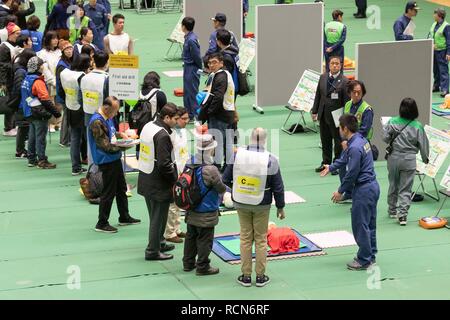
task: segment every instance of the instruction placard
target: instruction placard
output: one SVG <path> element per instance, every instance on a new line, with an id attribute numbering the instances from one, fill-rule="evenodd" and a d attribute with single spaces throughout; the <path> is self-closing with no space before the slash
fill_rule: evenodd
<path id="1" fill-rule="evenodd" d="M 445 161 L 448 154 L 450 150 L 450 135 L 443 131 L 434 128 L 430 126 L 426 125 L 425 130 L 427 136 L 429 140 L 430 148 L 429 161 L 428 165 L 422 162 L 420 154 L 417 155 L 417 171 L 430 177 L 435 178 L 438 172 Z"/>
<path id="2" fill-rule="evenodd" d="M 300 80 L 288 102 L 290 106 L 302 111 L 306 112 L 310 112 L 314 104 L 315 97 L 318 84 L 320 77 L 319 73 L 309 69 L 305 70 Z"/>
<path id="3" fill-rule="evenodd" d="M 115 96 L 121 100 L 135 100 L 139 99 L 138 83 L 139 79 L 139 56 L 112 55 L 110 56 L 109 83 L 109 94 Z"/>
<path id="4" fill-rule="evenodd" d="M 249 67 L 251 63 L 255 57 L 256 53 L 256 43 L 254 39 L 249 38 L 245 38 L 243 39 L 242 39 L 239 45 L 239 69 L 241 73 L 245 73 Z"/>
<path id="5" fill-rule="evenodd" d="M 185 36 L 184 32 L 182 30 L 182 24 L 181 24 L 184 17 L 183 15 L 182 15 L 176 25 L 168 39 L 168 40 L 172 42 L 176 42 L 182 44 L 184 44 Z"/>

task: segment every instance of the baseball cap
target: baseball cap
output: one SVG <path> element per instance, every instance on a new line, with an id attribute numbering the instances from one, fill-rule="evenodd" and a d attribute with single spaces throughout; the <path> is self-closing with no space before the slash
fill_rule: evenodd
<path id="1" fill-rule="evenodd" d="M 214 18 L 211 18 L 211 20 L 217 21 L 222 23 L 226 23 L 226 21 L 227 19 L 225 14 L 221 13 L 217 13 Z"/>
<path id="2" fill-rule="evenodd" d="M 420 10 L 421 9 L 418 5 L 416 1 L 409 1 L 406 5 L 405 12 L 406 12 L 410 9 Z"/>

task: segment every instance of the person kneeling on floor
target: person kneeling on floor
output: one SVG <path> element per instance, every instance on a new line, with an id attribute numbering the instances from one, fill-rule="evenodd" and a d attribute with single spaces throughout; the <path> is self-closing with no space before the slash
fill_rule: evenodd
<path id="1" fill-rule="evenodd" d="M 270 208 L 274 197 L 277 210 L 277 216 L 280 220 L 285 218 L 284 208 L 285 204 L 283 182 L 278 161 L 276 157 L 265 150 L 267 132 L 261 128 L 257 128 L 252 131 L 250 145 L 244 148 L 239 148 L 235 156 L 234 164 L 228 165 L 224 173 L 223 180 L 228 186 L 232 183 L 232 197 L 239 216 L 240 228 L 240 253 L 242 264 L 241 269 L 242 275 L 237 278 L 237 282 L 243 286 L 251 287 L 252 261 L 252 247 L 254 241 L 256 254 L 256 287 L 263 287 L 271 280 L 265 274 L 267 254 L 267 236 Z"/>
<path id="2" fill-rule="evenodd" d="M 217 143 L 211 134 L 204 134 L 197 137 L 196 144 L 196 153 L 192 161 L 196 167 L 195 171 L 196 179 L 200 187 L 200 193 L 202 197 L 201 203 L 192 211 L 188 210 L 185 217 L 185 221 L 187 224 L 187 231 L 185 240 L 183 261 L 184 271 L 189 272 L 196 268 L 196 274 L 200 276 L 205 275 L 211 275 L 219 273 L 219 269 L 210 266 L 210 261 L 209 256 L 212 250 L 214 235 L 214 227 L 218 224 L 219 208 L 219 196 L 226 191 L 226 187 L 223 183 L 218 169 L 214 164 L 213 156 Z M 197 255 L 197 261 L 194 260 Z"/>
<path id="3" fill-rule="evenodd" d="M 126 196 L 127 187 L 122 165 L 121 158 L 123 148 L 116 146 L 112 143 L 112 138 L 116 135 L 125 139 L 129 138 L 125 133 L 116 133 L 113 119 L 119 110 L 119 101 L 116 97 L 110 96 L 105 99 L 103 104 L 98 111 L 94 113 L 90 120 L 88 128 L 89 142 L 93 161 L 99 168 L 102 173 L 103 185 L 103 189 L 100 196 L 99 213 L 99 219 L 94 231 L 109 233 L 116 233 L 118 230 L 110 225 L 108 221 L 113 201 L 115 197 L 119 213 L 119 226 L 138 224 L 142 221 L 133 218 L 129 215 L 127 194 Z"/>

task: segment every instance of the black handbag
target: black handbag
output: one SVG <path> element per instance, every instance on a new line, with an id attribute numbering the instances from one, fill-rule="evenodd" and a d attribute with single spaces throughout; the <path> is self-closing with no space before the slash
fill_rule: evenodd
<path id="1" fill-rule="evenodd" d="M 238 81 L 239 85 L 238 92 L 237 90 L 238 95 L 243 96 L 247 95 L 250 91 L 250 89 L 247 76 L 247 72 L 242 73 L 242 72 L 239 71 L 237 72 L 238 76 Z"/>

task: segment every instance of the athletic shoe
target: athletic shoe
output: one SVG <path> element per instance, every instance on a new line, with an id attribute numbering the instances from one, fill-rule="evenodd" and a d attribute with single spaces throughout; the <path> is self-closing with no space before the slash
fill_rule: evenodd
<path id="1" fill-rule="evenodd" d="M 108 224 L 109 225 L 102 226 L 98 226 L 98 224 L 95 228 L 95 231 L 99 232 L 108 233 L 117 233 L 118 231 L 118 229 L 114 227 L 113 227 Z"/>
<path id="2" fill-rule="evenodd" d="M 35 160 L 30 161 L 29 159 L 28 163 L 28 167 L 34 167 L 38 165 L 38 162 Z"/>
<path id="3" fill-rule="evenodd" d="M 22 152 L 16 152 L 15 157 L 17 159 L 26 159 L 28 156 L 28 154 L 26 150 Z"/>
<path id="4" fill-rule="evenodd" d="M 268 276 L 264 275 L 260 276 L 257 276 L 256 279 L 256 286 L 259 287 L 263 287 L 270 282 L 270 280 Z"/>
<path id="5" fill-rule="evenodd" d="M 347 263 L 347 268 L 350 270 L 356 271 L 367 270 L 372 264 L 370 263 L 366 265 L 362 265 L 356 260 L 350 261 L 352 262 Z"/>
<path id="6" fill-rule="evenodd" d="M 398 214 L 394 213 L 389 212 L 389 218 L 393 219 L 397 219 L 397 215 Z"/>
<path id="7" fill-rule="evenodd" d="M 130 217 L 129 218 L 125 220 L 120 220 L 119 218 L 119 226 L 136 225 L 141 223 L 141 220 Z"/>
<path id="8" fill-rule="evenodd" d="M 40 161 L 39 161 L 37 165 L 39 167 L 37 168 L 46 169 L 54 169 L 56 168 L 56 164 L 51 163 L 47 160 L 42 160 Z"/>
<path id="9" fill-rule="evenodd" d="M 11 137 L 15 137 L 17 134 L 17 130 L 14 128 L 8 131 L 4 131 L 3 133 L 3 136 Z"/>
<path id="10" fill-rule="evenodd" d="M 72 176 L 82 175 L 83 174 L 87 172 L 87 169 L 83 168 L 80 169 L 76 171 L 72 171 Z"/>
<path id="11" fill-rule="evenodd" d="M 407 224 L 407 217 L 405 216 L 401 216 L 403 217 L 399 217 L 398 220 L 400 225 L 402 226 L 406 226 Z"/>
<path id="12" fill-rule="evenodd" d="M 245 287 L 251 287 L 252 283 L 250 282 L 252 281 L 250 276 L 246 276 L 242 275 L 238 277 L 237 280 L 238 283 Z"/>

